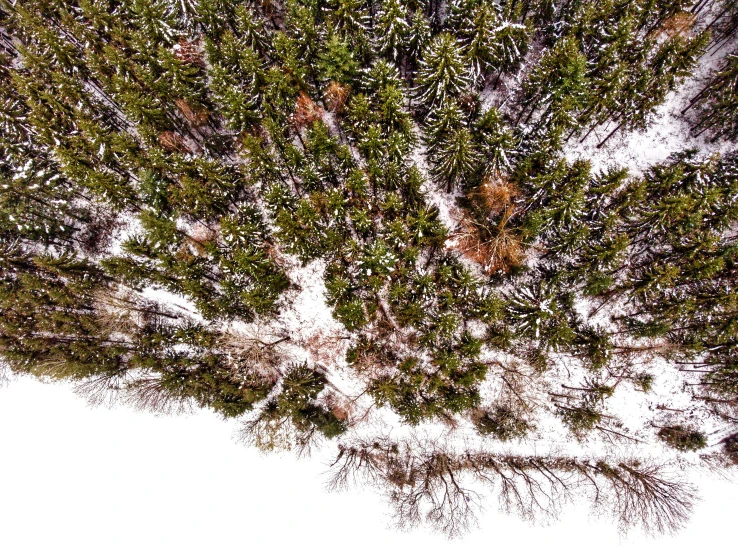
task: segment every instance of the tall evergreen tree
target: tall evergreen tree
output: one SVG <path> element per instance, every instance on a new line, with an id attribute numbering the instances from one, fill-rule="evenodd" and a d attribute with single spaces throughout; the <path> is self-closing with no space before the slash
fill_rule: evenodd
<path id="1" fill-rule="evenodd" d="M 463 57 L 462 48 L 452 34 L 442 33 L 435 36 L 424 50 L 417 76 L 417 102 L 421 105 L 431 109 L 439 107 L 448 99 L 456 97 L 460 94 L 469 86 L 470 80 L 468 69 Z"/>

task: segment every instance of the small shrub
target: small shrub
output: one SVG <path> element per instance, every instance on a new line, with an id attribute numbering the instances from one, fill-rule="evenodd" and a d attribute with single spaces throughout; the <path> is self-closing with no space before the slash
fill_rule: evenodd
<path id="1" fill-rule="evenodd" d="M 481 412 L 476 415 L 474 423 L 480 434 L 487 435 L 493 435 L 504 442 L 514 438 L 520 438 L 526 435 L 531 428 L 530 424 L 516 413 L 509 406 L 497 406 L 491 411 Z"/>
<path id="2" fill-rule="evenodd" d="M 558 413 L 561 417 L 564 423 L 575 435 L 579 436 L 593 429 L 602 420 L 602 414 L 586 404 L 582 406 L 572 407 L 558 406 Z"/>
<path id="3" fill-rule="evenodd" d="M 654 379 L 653 375 L 645 372 L 641 372 L 634 376 L 634 383 L 640 391 L 642 391 L 646 393 L 651 391 L 652 389 Z"/>
<path id="4" fill-rule="evenodd" d="M 722 440 L 723 446 L 723 451 L 726 456 L 731 463 L 738 465 L 738 432 Z"/>
<path id="5" fill-rule="evenodd" d="M 661 428 L 657 435 L 669 446 L 680 451 L 695 451 L 706 447 L 707 443 L 706 437 L 702 432 L 679 425 Z"/>

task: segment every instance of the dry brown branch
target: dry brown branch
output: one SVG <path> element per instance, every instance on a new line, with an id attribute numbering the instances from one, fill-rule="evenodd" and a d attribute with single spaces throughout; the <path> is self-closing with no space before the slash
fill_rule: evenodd
<path id="1" fill-rule="evenodd" d="M 326 103 L 329 110 L 337 114 L 343 113 L 350 94 L 350 88 L 335 81 L 331 81 L 325 92 Z"/>
<path id="2" fill-rule="evenodd" d="M 727 458 L 729 462 L 735 465 L 738 465 L 738 433 L 734 433 L 721 441 L 723 445 L 723 453 Z"/>
<path id="3" fill-rule="evenodd" d="M 657 36 L 663 36 L 669 38 L 673 38 L 677 36 L 685 37 L 690 35 L 694 27 L 696 20 L 696 15 L 685 12 L 680 12 L 667 19 L 655 32 Z"/>
<path id="4" fill-rule="evenodd" d="M 210 114 L 207 110 L 202 108 L 198 109 L 193 109 L 185 99 L 179 99 L 175 101 L 175 103 L 187 121 L 196 127 L 202 126 L 206 124 L 209 118 Z"/>
<path id="5" fill-rule="evenodd" d="M 139 410 L 168 415 L 189 414 L 194 412 L 195 404 L 192 399 L 177 393 L 173 389 L 165 387 L 161 375 L 154 375 L 137 378 L 122 390 L 122 401 L 127 405 Z"/>
<path id="6" fill-rule="evenodd" d="M 118 373 L 105 373 L 91 377 L 75 384 L 74 388 L 74 392 L 85 399 L 90 406 L 95 407 L 101 406 L 106 407 L 110 407 L 121 401 L 123 389 L 124 391 L 128 380 L 126 371 L 122 371 Z"/>
<path id="7" fill-rule="evenodd" d="M 91 220 L 82 230 L 77 236 L 77 241 L 84 252 L 89 255 L 97 255 L 107 250 L 112 245 L 115 232 L 121 225 L 122 221 L 118 213 L 104 206 L 93 204 L 90 208 L 90 212 Z"/>
<path id="8" fill-rule="evenodd" d="M 237 434 L 238 440 L 245 444 L 251 445 L 264 452 L 281 451 L 294 451 L 298 457 L 308 457 L 311 453 L 313 448 L 322 440 L 322 436 L 315 426 L 311 425 L 298 429 L 287 414 L 281 414 L 275 410 L 273 403 L 268 403 L 265 407 L 257 411 L 252 417 L 245 421 Z"/>
<path id="9" fill-rule="evenodd" d="M 332 333 L 327 333 L 321 330 L 319 330 L 314 333 L 300 340 L 298 344 L 306 349 L 311 355 L 315 362 L 329 365 L 335 363 L 336 359 L 345 357 L 345 350 L 347 346 L 347 341 L 343 335 Z"/>
<path id="10" fill-rule="evenodd" d="M 231 331 L 223 334 L 219 346 L 229 353 L 230 366 L 235 376 L 241 377 L 247 374 L 254 374 L 267 379 L 273 381 L 281 374 L 280 368 L 288 361 L 287 353 L 283 347 L 291 339 L 286 336 L 270 336 L 262 334 L 257 329 L 250 333 Z"/>
<path id="11" fill-rule="evenodd" d="M 179 133 L 172 131 L 164 131 L 159 135 L 158 140 L 163 149 L 168 152 L 191 153 L 186 145 L 183 137 Z"/>
<path id="12" fill-rule="evenodd" d="M 497 399 L 498 403 L 510 406 L 514 410 L 522 414 L 529 413 L 532 409 L 541 404 L 540 399 L 543 393 L 543 382 L 537 371 L 514 360 L 504 363 L 496 360 L 488 365 L 496 369 L 493 374 L 495 378 L 499 378 L 501 386 Z"/>
<path id="13" fill-rule="evenodd" d="M 7 363 L 0 361 L 0 388 L 8 384 L 12 379 L 12 372 L 10 367 Z"/>
<path id="14" fill-rule="evenodd" d="M 177 45 L 174 46 L 173 50 L 176 58 L 186 63 L 193 65 L 200 66 L 204 66 L 204 56 L 199 41 L 189 41 L 184 37 L 180 37 Z"/>
<path id="15" fill-rule="evenodd" d="M 500 220 L 495 226 L 485 227 L 467 216 L 461 220 L 461 230 L 455 234 L 457 249 L 465 256 L 480 264 L 486 273 L 507 272 L 512 268 L 520 265 L 524 258 L 523 245 L 517 233 L 506 225 L 514 212 L 514 208 L 510 205 L 501 216 Z"/>
<path id="16" fill-rule="evenodd" d="M 356 345 L 355 349 L 356 353 L 356 359 L 351 363 L 352 368 L 359 376 L 371 378 L 372 380 L 380 378 L 389 374 L 389 369 L 395 366 L 398 360 L 396 356 L 396 352 L 401 351 L 397 343 L 401 341 L 401 333 L 395 332 L 387 336 L 389 340 L 380 342 L 374 340 L 368 341 L 363 341 Z"/>
<path id="17" fill-rule="evenodd" d="M 305 92 L 301 91 L 298 96 L 296 104 L 296 109 L 291 119 L 294 127 L 298 130 L 300 130 L 308 126 L 322 117 L 322 110 Z"/>
<path id="18" fill-rule="evenodd" d="M 490 215 L 495 216 L 501 214 L 512 206 L 515 200 L 520 196 L 520 190 L 504 176 L 495 176 L 497 177 L 485 179 L 482 184 L 470 193 L 470 200 Z"/>
<path id="19" fill-rule="evenodd" d="M 421 458 L 412 465 L 408 484 L 399 489 L 395 489 L 391 496 L 395 509 L 395 521 L 398 527 L 413 527 L 422 522 L 426 522 L 432 528 L 450 537 L 456 537 L 465 533 L 476 520 L 476 511 L 481 508 L 481 495 L 472 489 L 464 485 L 463 479 L 464 475 L 455 465 L 455 460 L 443 452 L 437 452 Z"/>
<path id="20" fill-rule="evenodd" d="M 352 485 L 361 484 L 368 484 L 375 485 L 383 479 L 385 462 L 387 452 L 381 451 L 379 442 L 368 447 L 364 444 L 357 446 L 347 446 L 340 443 L 338 447 L 339 452 L 330 469 L 330 478 L 327 485 L 330 490 L 343 490 Z"/>
<path id="21" fill-rule="evenodd" d="M 695 497 L 695 492 L 691 486 L 678 481 L 666 480 L 662 475 L 664 467 L 654 464 L 645 464 L 635 461 L 620 463 L 615 467 L 600 462 L 597 466 L 611 487 L 610 500 L 613 512 L 617 518 L 621 529 L 625 529 L 638 523 L 647 533 L 672 533 L 680 528 L 689 517 Z"/>

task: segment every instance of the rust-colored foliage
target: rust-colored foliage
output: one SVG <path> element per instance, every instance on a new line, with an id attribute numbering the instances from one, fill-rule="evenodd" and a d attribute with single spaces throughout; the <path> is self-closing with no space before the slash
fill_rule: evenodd
<path id="1" fill-rule="evenodd" d="M 322 115 L 322 110 L 305 92 L 301 91 L 298 96 L 296 104 L 296 110 L 292 117 L 292 122 L 295 128 L 299 130 L 307 126 L 320 119 Z"/>
<path id="2" fill-rule="evenodd" d="M 176 58 L 191 65 L 200 66 L 204 66 L 204 57 L 198 41 L 189 41 L 184 37 L 180 37 L 178 44 L 174 46 L 174 53 Z"/>
<path id="3" fill-rule="evenodd" d="M 169 152 L 188 153 L 189 151 L 181 134 L 173 131 L 164 131 L 159 135 L 158 140 L 163 149 Z"/>
<path id="4" fill-rule="evenodd" d="M 465 93 L 461 94 L 458 100 L 460 106 L 462 110 L 468 113 L 474 113 L 479 107 L 479 98 L 476 94 Z"/>
<path id="5" fill-rule="evenodd" d="M 508 224 L 510 220 L 518 212 L 514 201 L 520 194 L 517 188 L 504 177 L 486 179 L 476 190 L 469 194 L 469 198 L 477 209 L 486 214 L 483 222 L 468 215 L 462 218 L 461 229 L 456 235 L 455 247 L 463 254 L 481 265 L 486 273 L 507 272 L 512 268 L 520 265 L 524 258 L 523 247 L 518 235 Z"/>
<path id="6" fill-rule="evenodd" d="M 331 81 L 325 92 L 325 96 L 328 109 L 333 112 L 339 114 L 343 113 L 350 93 L 350 88 L 335 81 Z"/>
<path id="7" fill-rule="evenodd" d="M 277 2 L 274 0 L 258 0 L 258 3 L 261 7 L 267 17 L 273 17 L 271 16 L 279 17 Z M 281 20 L 281 17 L 278 18 Z"/>
<path id="8" fill-rule="evenodd" d="M 682 12 L 676 14 L 665 21 L 662 26 L 657 29 L 656 33 L 671 38 L 678 36 L 686 37 L 690 34 L 694 26 L 696 19 L 695 15 L 686 12 Z"/>
<path id="9" fill-rule="evenodd" d="M 174 256 L 176 260 L 188 263 L 194 261 L 195 257 L 192 252 L 187 243 L 183 243 L 176 252 Z"/>
<path id="10" fill-rule="evenodd" d="M 209 116 L 209 112 L 203 108 L 198 109 L 194 108 L 184 99 L 179 99 L 174 102 L 187 121 L 196 127 L 202 126 L 207 123 Z"/>
<path id="11" fill-rule="evenodd" d="M 349 419 L 351 409 L 350 404 L 347 400 L 338 398 L 333 395 L 331 395 L 326 398 L 326 401 L 333 415 L 338 419 L 342 421 L 345 421 Z"/>
<path id="12" fill-rule="evenodd" d="M 506 221 L 510 214 L 505 214 L 502 223 L 492 230 L 490 238 L 484 238 L 487 229 L 482 228 L 473 221 L 467 218 L 462 223 L 462 229 L 457 235 L 457 249 L 465 255 L 481 265 L 484 271 L 488 274 L 499 272 L 507 272 L 511 269 L 520 265 L 524 258 L 522 244 L 516 232 L 506 226 Z"/>
<path id="13" fill-rule="evenodd" d="M 504 177 L 488 178 L 474 191 L 470 193 L 470 199 L 478 206 L 491 215 L 498 215 L 506 210 L 513 205 L 514 201 L 520 194 L 516 186 Z"/>
<path id="14" fill-rule="evenodd" d="M 207 245 L 213 242 L 217 239 L 217 233 L 204 225 L 198 223 L 188 232 L 186 238 L 177 252 L 175 257 L 179 260 L 188 262 L 193 260 L 197 257 L 203 257 L 207 255 Z"/>
<path id="15" fill-rule="evenodd" d="M 204 256 L 206 253 L 206 246 L 216 240 L 217 236 L 216 231 L 202 224 L 196 223 L 188 234 L 187 242 L 193 247 L 199 256 Z"/>

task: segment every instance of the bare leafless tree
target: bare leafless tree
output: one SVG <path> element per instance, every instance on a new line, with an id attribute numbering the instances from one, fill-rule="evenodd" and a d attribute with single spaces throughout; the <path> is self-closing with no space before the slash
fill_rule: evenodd
<path id="1" fill-rule="evenodd" d="M 308 457 L 312 452 L 323 440 L 323 436 L 314 425 L 305 425 L 297 426 L 290 415 L 277 409 L 273 401 L 269 401 L 264 405 L 254 411 L 243 423 L 237 433 L 237 439 L 244 444 L 253 446 L 264 452 L 281 451 L 292 451 L 299 457 Z"/>
<path id="2" fill-rule="evenodd" d="M 383 466 L 384 455 L 378 455 L 374 450 L 382 446 L 377 442 L 368 447 L 361 445 L 351 445 L 339 444 L 338 448 L 339 452 L 331 466 L 331 476 L 328 482 L 328 489 L 333 490 L 343 490 L 353 485 L 366 484 L 375 485 L 382 481 L 384 475 Z"/>
<path id="3" fill-rule="evenodd" d="M 482 497 L 473 482 L 497 489 L 500 507 L 530 520 L 555 517 L 564 505 L 575 497 L 586 496 L 591 500 L 594 512 L 607 512 L 616 519 L 622 531 L 637 525 L 650 534 L 672 532 L 685 524 L 696 496 L 693 487 L 675 475 L 671 479 L 668 466 L 662 463 L 633 460 L 612 461 L 600 459 L 581 459 L 572 457 L 508 455 L 469 451 L 459 453 L 427 443 L 394 442 L 386 439 L 341 446 L 336 460 L 333 464 L 329 488 L 343 487 L 359 480 L 380 487 L 388 496 L 395 509 L 395 521 L 404 527 L 427 523 L 434 529 L 451 536 L 460 535 L 473 524 L 482 505 Z"/>
<path id="4" fill-rule="evenodd" d="M 135 379 L 125 388 L 122 401 L 126 404 L 138 409 L 161 414 L 188 414 L 193 412 L 196 405 L 192 398 L 180 393 L 174 388 L 163 385 L 161 375 L 147 375 Z"/>
<path id="5" fill-rule="evenodd" d="M 596 462 L 592 471 L 606 481 L 609 487 L 609 503 L 613 513 L 623 530 L 635 525 L 641 526 L 643 530 L 649 533 L 671 533 L 680 528 L 689 517 L 695 497 L 695 492 L 692 486 L 677 480 L 668 480 L 665 475 L 665 467 L 653 462 L 631 461 L 610 465 L 603 461 Z"/>
<path id="6" fill-rule="evenodd" d="M 123 370 L 116 372 L 107 372 L 95 375 L 75 384 L 74 389 L 75 393 L 86 399 L 89 405 L 95 407 L 102 406 L 107 407 L 111 407 L 120 401 L 122 397 L 122 391 L 126 388 L 128 380 L 127 371 Z"/>

